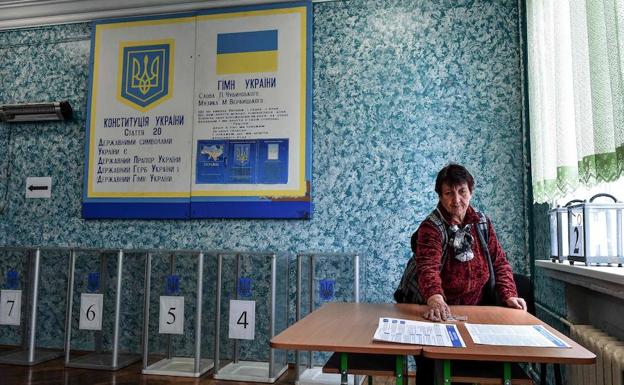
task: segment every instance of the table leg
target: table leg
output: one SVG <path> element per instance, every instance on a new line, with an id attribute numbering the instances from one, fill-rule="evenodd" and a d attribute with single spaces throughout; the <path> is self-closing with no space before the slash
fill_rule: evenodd
<path id="1" fill-rule="evenodd" d="M 511 385 L 512 381 L 511 380 L 511 363 L 507 362 L 506 361 L 503 365 L 503 384 L 506 385 Z"/>
<path id="2" fill-rule="evenodd" d="M 397 354 L 396 359 L 395 375 L 396 377 L 396 385 L 404 385 L 403 383 L 404 371 L 404 356 L 398 355 Z"/>
<path id="3" fill-rule="evenodd" d="M 340 367 L 341 381 L 341 385 L 348 385 L 347 363 L 347 353 L 340 353 Z"/>
<path id="4" fill-rule="evenodd" d="M 448 360 L 444 360 L 443 365 L 443 384 L 446 385 L 450 385 L 451 383 L 451 360 L 446 359 Z"/>
<path id="5" fill-rule="evenodd" d="M 561 385 L 562 383 L 562 377 L 560 365 L 560 364 L 555 363 L 557 364 L 553 364 L 553 367 L 555 379 L 555 385 Z"/>

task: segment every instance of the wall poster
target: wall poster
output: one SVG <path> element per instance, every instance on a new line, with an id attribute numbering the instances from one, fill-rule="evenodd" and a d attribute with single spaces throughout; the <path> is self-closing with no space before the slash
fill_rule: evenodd
<path id="1" fill-rule="evenodd" d="M 91 84 L 87 132 L 83 218 L 310 218 L 311 210 L 311 3 L 303 2 L 210 10 L 164 17 L 148 17 L 95 22 L 92 40 Z"/>

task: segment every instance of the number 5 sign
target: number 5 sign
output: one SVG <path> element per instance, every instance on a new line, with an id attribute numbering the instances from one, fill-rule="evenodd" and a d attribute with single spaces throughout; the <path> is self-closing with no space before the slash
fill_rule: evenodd
<path id="1" fill-rule="evenodd" d="M 244 339 L 253 340 L 255 333 L 255 301 L 235 300 L 231 300 L 230 303 L 229 326 L 229 339 Z"/>
<path id="2" fill-rule="evenodd" d="M 81 293 L 80 310 L 79 329 L 86 330 L 101 330 L 102 326 L 103 294 Z"/>
<path id="3" fill-rule="evenodd" d="M 184 296 L 160 296 L 159 327 L 159 334 L 183 334 L 184 324 Z"/>
<path id="4" fill-rule="evenodd" d="M 21 290 L 0 290 L 0 325 L 20 325 L 21 309 Z"/>

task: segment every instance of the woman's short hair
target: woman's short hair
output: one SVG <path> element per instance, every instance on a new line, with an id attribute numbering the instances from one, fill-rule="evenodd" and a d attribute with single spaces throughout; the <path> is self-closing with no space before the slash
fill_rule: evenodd
<path id="1" fill-rule="evenodd" d="M 474 184 L 474 180 L 472 176 L 468 170 L 464 166 L 454 163 L 450 163 L 442 169 L 439 172 L 436 178 L 435 189 L 436 192 L 440 197 L 441 193 L 442 184 L 446 184 L 449 186 L 454 187 L 462 184 L 466 182 L 471 193 L 473 192 Z"/>

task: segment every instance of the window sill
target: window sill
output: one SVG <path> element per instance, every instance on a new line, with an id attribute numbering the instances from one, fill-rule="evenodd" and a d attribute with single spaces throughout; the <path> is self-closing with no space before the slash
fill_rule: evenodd
<path id="1" fill-rule="evenodd" d="M 535 266 L 546 270 L 546 274 L 555 279 L 568 283 L 584 287 L 594 291 L 606 294 L 620 299 L 624 299 L 624 267 L 620 267 L 614 266 L 610 267 L 604 266 L 584 266 L 577 262 L 575 265 L 571 265 L 567 262 L 560 263 L 547 260 L 536 260 Z"/>

